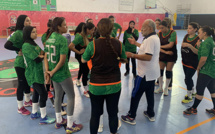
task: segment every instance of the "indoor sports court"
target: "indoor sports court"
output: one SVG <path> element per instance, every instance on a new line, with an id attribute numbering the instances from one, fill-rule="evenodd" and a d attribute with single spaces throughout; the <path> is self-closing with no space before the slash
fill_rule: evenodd
<path id="1" fill-rule="evenodd" d="M 204 2 L 197 0 L 86 0 L 79 1 L 72 0 L 0 0 L 0 7 L 0 112 L 0 134 L 38 134 L 69 134 L 73 133 L 82 134 L 186 134 L 215 134 L 215 58 L 214 7 L 215 1 L 208 0 Z"/>

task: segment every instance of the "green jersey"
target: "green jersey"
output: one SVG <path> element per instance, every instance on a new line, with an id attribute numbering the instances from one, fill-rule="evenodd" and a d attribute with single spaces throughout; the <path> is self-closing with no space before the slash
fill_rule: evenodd
<path id="1" fill-rule="evenodd" d="M 49 67 L 49 71 L 53 70 L 57 65 L 60 60 L 60 55 L 67 55 L 68 57 L 68 51 L 69 51 L 68 47 L 67 40 L 65 37 L 58 33 L 54 32 L 54 34 L 53 32 L 47 41 L 46 40 L 45 51 L 47 54 L 48 63 Z M 52 80 L 56 82 L 61 82 L 70 77 L 72 77 L 71 76 L 68 65 L 68 58 L 66 58 L 66 60 L 63 66 L 52 76 L 51 80 Z"/>
<path id="2" fill-rule="evenodd" d="M 44 77 L 43 66 L 42 62 L 36 63 L 35 59 L 40 55 L 41 51 L 42 51 L 40 47 L 38 45 L 36 46 L 32 45 L 28 43 L 24 43 L 22 49 L 23 54 L 26 67 L 25 74 L 27 81 L 29 86 L 33 85 L 33 83 L 45 84 L 44 83 Z"/>
<path id="3" fill-rule="evenodd" d="M 84 42 L 83 37 L 81 34 L 77 33 L 76 32 L 75 39 L 71 42 L 74 44 L 76 45 L 74 46 L 79 45 L 84 46 Z"/>
<path id="4" fill-rule="evenodd" d="M 117 23 L 114 23 L 113 30 L 111 35 L 112 37 L 116 37 L 118 29 L 119 29 L 123 28 Z"/>
<path id="5" fill-rule="evenodd" d="M 23 31 L 21 30 L 16 30 L 16 31 L 9 39 L 9 41 L 13 43 L 13 46 L 18 48 L 21 49 L 22 49 L 22 46 L 24 42 L 23 39 Z M 17 55 L 14 63 L 14 67 L 18 67 L 25 68 L 25 66 L 23 56 L 19 56 Z M 16 53 L 18 53 L 17 51 Z"/>
<path id="6" fill-rule="evenodd" d="M 128 38 L 132 38 L 133 37 L 132 33 L 127 33 L 127 30 L 126 32 L 125 30 L 123 39 L 125 47 L 125 51 L 132 52 L 136 52 L 136 48 L 138 48 L 136 46 L 129 43 Z M 137 37 L 139 37 L 139 33 L 137 29 L 136 30 L 135 28 L 134 33 Z"/>
<path id="7" fill-rule="evenodd" d="M 200 71 L 200 73 L 205 74 L 213 78 L 215 78 L 215 44 L 212 38 L 210 37 L 209 37 L 203 42 L 202 42 L 198 51 L 198 55 L 199 61 L 201 57 L 207 57 L 207 61 L 206 62 L 203 66 Z"/>
<path id="8" fill-rule="evenodd" d="M 117 92 L 121 90 L 121 83 L 118 83 L 118 84 L 103 86 L 96 86 L 89 84 L 89 89 L 92 94 L 97 95 L 103 95 L 112 94 Z M 94 52 L 94 45 L 93 41 L 89 43 L 82 57 L 85 61 L 89 61 L 92 56 L 93 56 Z M 125 59 L 128 57 L 126 57 L 124 45 L 122 45 L 122 49 L 121 58 Z"/>
<path id="9" fill-rule="evenodd" d="M 44 33 L 41 38 L 43 45 L 45 43 L 47 35 L 48 34 Z"/>

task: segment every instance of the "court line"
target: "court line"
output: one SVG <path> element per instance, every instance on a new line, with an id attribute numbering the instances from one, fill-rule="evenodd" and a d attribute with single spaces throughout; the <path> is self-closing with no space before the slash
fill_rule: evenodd
<path id="1" fill-rule="evenodd" d="M 182 89 L 187 91 L 187 89 L 182 87 L 178 85 L 173 83 L 173 85 L 175 85 Z M 208 100 L 211 101 L 212 101 L 212 100 L 208 98 L 203 96 L 203 98 Z"/>
<path id="2" fill-rule="evenodd" d="M 215 119 L 215 115 L 214 117 L 208 119 L 199 123 L 188 128 L 177 133 L 175 134 L 183 134 L 196 128 L 211 121 Z"/>

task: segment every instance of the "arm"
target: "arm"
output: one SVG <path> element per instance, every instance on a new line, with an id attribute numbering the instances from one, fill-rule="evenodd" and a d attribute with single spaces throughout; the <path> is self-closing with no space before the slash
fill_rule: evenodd
<path id="1" fill-rule="evenodd" d="M 174 46 L 174 42 L 170 42 L 169 44 L 163 45 L 160 47 L 165 49 L 172 48 Z"/>
<path id="2" fill-rule="evenodd" d="M 119 39 L 121 35 L 122 29 L 120 26 L 119 30 L 120 28 L 119 35 L 117 38 Z"/>
<path id="3" fill-rule="evenodd" d="M 135 29 L 133 33 L 132 34 L 132 35 L 135 39 L 137 41 L 139 37 L 139 34 L 137 30 Z"/>
<path id="4" fill-rule="evenodd" d="M 201 57 L 197 68 L 197 71 L 201 70 L 202 66 L 203 67 L 207 60 L 207 57 Z"/>
<path id="5" fill-rule="evenodd" d="M 83 54 L 84 50 L 83 52 L 84 49 L 82 49 L 79 51 L 75 48 L 75 44 L 73 43 L 72 42 L 69 46 L 69 50 L 71 50 L 76 53 L 80 55 Z"/>
<path id="6" fill-rule="evenodd" d="M 188 43 L 182 43 L 182 47 L 186 47 L 190 48 L 193 52 L 194 53 L 198 55 L 198 49 L 197 49 L 190 44 Z"/>
<path id="7" fill-rule="evenodd" d="M 82 64 L 83 63 L 87 63 L 87 61 L 82 58 L 81 59 Z"/>
<path id="8" fill-rule="evenodd" d="M 137 42 L 134 38 L 128 38 L 129 43 L 137 46 L 138 47 L 142 46 L 141 45 L 141 44 Z"/>
<path id="9" fill-rule="evenodd" d="M 20 49 L 12 45 L 14 44 L 10 41 L 7 41 L 4 46 L 5 48 L 6 49 L 14 51 L 20 51 Z"/>
<path id="10" fill-rule="evenodd" d="M 49 67 L 47 58 L 47 54 L 46 52 L 44 57 L 45 71 L 45 82 L 46 84 L 50 83 L 50 76 L 47 72 L 49 71 Z"/>

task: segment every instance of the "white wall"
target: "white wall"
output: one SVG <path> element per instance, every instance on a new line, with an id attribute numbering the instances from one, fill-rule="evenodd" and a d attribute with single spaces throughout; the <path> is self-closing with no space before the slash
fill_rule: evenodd
<path id="1" fill-rule="evenodd" d="M 58 11 L 77 12 L 92 12 L 111 13 L 165 13 L 165 10 L 163 10 L 162 6 L 159 1 L 158 3 L 158 8 L 156 9 L 151 9 L 149 10 L 145 9 L 145 0 L 134 0 L 134 2 L 133 11 L 119 11 L 119 0 L 57 0 L 57 9 Z M 166 6 L 170 8 L 171 9 L 175 9 L 175 6 L 171 6 L 173 3 L 173 5 L 176 3 L 173 1 L 179 1 L 177 0 L 158 0 L 160 1 Z"/>

